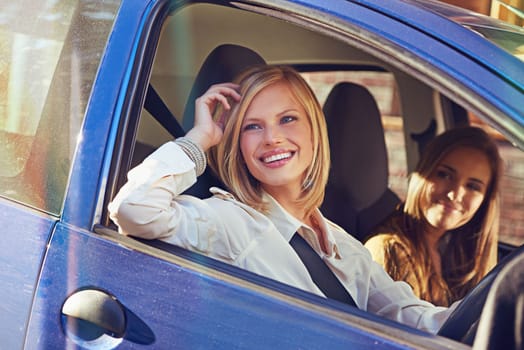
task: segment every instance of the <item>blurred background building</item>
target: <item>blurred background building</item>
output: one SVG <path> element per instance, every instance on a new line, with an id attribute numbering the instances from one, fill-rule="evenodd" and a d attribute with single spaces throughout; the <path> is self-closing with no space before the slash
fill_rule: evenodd
<path id="1" fill-rule="evenodd" d="M 444 2 L 468 9 L 477 12 L 494 17 L 519 26 L 524 26 L 524 0 L 441 0 Z"/>

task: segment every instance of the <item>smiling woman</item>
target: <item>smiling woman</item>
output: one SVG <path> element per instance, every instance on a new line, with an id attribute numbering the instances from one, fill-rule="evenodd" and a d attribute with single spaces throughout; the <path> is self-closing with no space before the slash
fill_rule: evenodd
<path id="1" fill-rule="evenodd" d="M 483 278 L 496 263 L 499 216 L 499 183 L 502 172 L 502 164 L 495 142 L 481 128 L 465 127 L 450 130 L 435 138 L 427 147 L 410 179 L 406 202 L 377 228 L 365 244 L 374 257 L 394 279 L 408 282 L 418 296 L 435 304 L 446 306 L 461 298 Z"/>
<path id="2" fill-rule="evenodd" d="M 313 149 L 311 141 L 311 126 L 305 110 L 295 99 L 287 83 L 276 83 L 259 91 L 250 104 L 245 114 L 240 139 L 240 147 L 243 158 L 250 173 L 261 185 L 262 189 L 280 202 L 282 193 L 285 197 L 292 193 L 293 201 L 299 198 L 308 180 L 303 175 L 312 162 L 313 158 Z M 299 218 L 303 220 L 308 218 Z"/>

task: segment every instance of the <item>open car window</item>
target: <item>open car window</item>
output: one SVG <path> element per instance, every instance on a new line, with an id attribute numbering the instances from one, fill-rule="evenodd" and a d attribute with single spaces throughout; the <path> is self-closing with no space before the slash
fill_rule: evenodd
<path id="1" fill-rule="evenodd" d="M 150 82 L 180 126 L 187 130 L 192 124 L 191 116 L 186 110 L 192 103 L 189 99 L 194 80 L 207 56 L 211 51 L 225 42 L 242 45 L 258 53 L 268 63 L 279 63 L 290 64 L 301 70 L 322 104 L 333 85 L 344 81 L 357 83 L 367 88 L 374 96 L 380 108 L 388 154 L 388 185 L 401 199 L 405 197 L 408 176 L 418 159 L 420 149 L 426 140 L 416 136 L 429 131 L 428 138 L 445 129 L 465 122 L 486 127 L 499 141 L 501 153 L 505 161 L 505 174 L 502 186 L 501 241 L 516 246 L 524 243 L 524 228 L 519 219 L 520 204 L 518 199 L 524 188 L 524 173 L 518 165 L 523 156 L 521 151 L 494 129 L 477 117 L 473 111 L 454 96 L 454 100 L 446 97 L 447 91 L 439 91 L 423 82 L 430 76 L 407 74 L 392 64 L 347 43 L 277 19 L 237 9 L 207 4 L 195 4 L 174 12 L 165 21 L 153 64 Z M 137 130 L 135 153 L 131 164 L 135 165 L 154 149 L 174 137 L 148 111 L 143 110 Z M 275 44 L 270 45 L 244 29 L 249 27 L 268 28 L 277 31 L 290 43 L 285 50 L 277 50 Z M 209 39 L 188 41 L 184 38 L 205 38 L 205 32 L 220 32 L 220 39 L 215 42 Z M 220 24 L 230 16 L 235 16 L 237 24 L 222 28 Z M 239 28 L 243 28 L 242 35 Z"/>

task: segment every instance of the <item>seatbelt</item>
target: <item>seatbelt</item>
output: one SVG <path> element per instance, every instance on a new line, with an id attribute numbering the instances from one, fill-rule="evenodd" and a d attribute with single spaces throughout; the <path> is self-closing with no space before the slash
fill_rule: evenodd
<path id="1" fill-rule="evenodd" d="M 144 105 L 144 108 L 167 130 L 170 134 L 176 138 L 184 136 L 185 132 L 175 117 L 170 111 L 156 91 L 151 84 L 149 84 Z"/>
<path id="2" fill-rule="evenodd" d="M 338 300 L 351 306 L 357 307 L 355 302 L 351 296 L 331 270 L 314 250 L 299 233 L 295 233 L 291 239 L 290 244 L 296 252 L 304 264 L 314 282 L 327 298 Z"/>

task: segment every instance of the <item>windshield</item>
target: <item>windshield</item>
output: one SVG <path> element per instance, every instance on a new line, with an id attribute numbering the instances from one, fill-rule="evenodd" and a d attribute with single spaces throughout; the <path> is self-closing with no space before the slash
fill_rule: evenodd
<path id="1" fill-rule="evenodd" d="M 38 1 L 26 0 L 20 1 L 0 0 L 0 195 L 53 214 L 59 214 L 64 196 L 77 136 L 82 123 L 88 100 L 101 57 L 119 5 L 119 0 L 68 0 Z"/>

